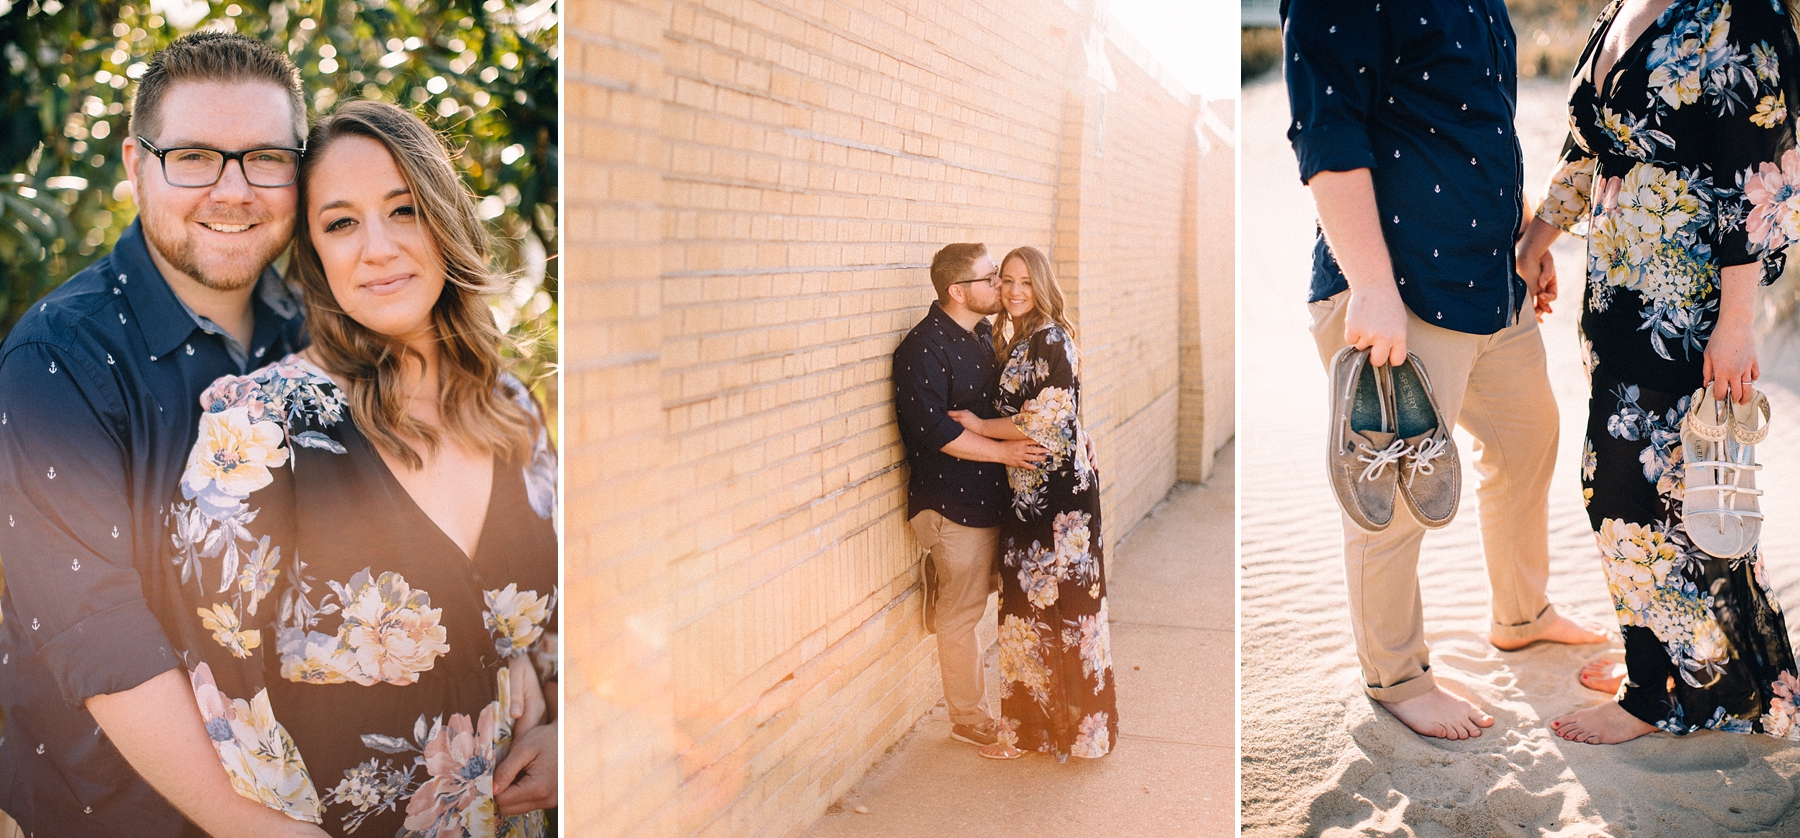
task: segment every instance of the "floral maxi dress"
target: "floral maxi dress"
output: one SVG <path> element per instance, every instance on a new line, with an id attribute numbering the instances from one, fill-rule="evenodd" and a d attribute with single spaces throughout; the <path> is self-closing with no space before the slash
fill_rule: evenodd
<path id="1" fill-rule="evenodd" d="M 1098 478 L 1079 419 L 1079 351 L 1062 327 L 1049 322 L 1012 348 L 1001 374 L 996 408 L 1050 453 L 1040 468 L 1008 468 L 1013 502 L 1000 527 L 1001 575 L 999 662 L 1002 679 L 1001 741 L 1021 749 L 1090 758 L 1107 755 L 1118 734 L 1102 546 Z"/>
<path id="2" fill-rule="evenodd" d="M 1739 559 L 1714 559 L 1689 542 L 1683 520 L 1683 452 L 1679 429 L 1692 393 L 1701 385 L 1704 352 L 1718 315 L 1722 268 L 1761 262 L 1765 283 L 1780 274 L 1786 246 L 1800 234 L 1792 203 L 1800 186 L 1800 161 L 1788 99 L 1800 70 L 1793 30 L 1776 0 L 1677 0 L 1624 53 L 1606 79 L 1593 79 L 1592 62 L 1621 5 L 1615 0 L 1597 20 L 1570 93 L 1571 134 L 1539 219 L 1587 237 L 1587 265 L 1581 335 L 1591 394 L 1582 468 L 1584 494 L 1625 645 L 1628 677 L 1618 697 L 1622 707 L 1641 720 L 1678 735 L 1701 728 L 1799 738 L 1794 657 L 1759 549 Z"/>
<path id="3" fill-rule="evenodd" d="M 556 562 L 554 459 L 537 405 L 518 382 L 507 376 L 500 387 L 536 420 L 535 445 L 527 463 L 496 462 L 489 506 L 474 555 L 468 557 L 413 501 L 351 418 L 344 393 L 314 365 L 292 356 L 248 375 L 222 377 L 200 397 L 206 412 L 169 516 L 173 541 L 164 592 L 186 617 L 176 630 L 202 716 L 232 783 L 241 794 L 340 836 L 540 836 L 546 827 L 542 811 L 505 819 L 494 810 L 493 773 L 513 739 L 509 661 L 528 654 L 541 678 L 553 677 Z"/>

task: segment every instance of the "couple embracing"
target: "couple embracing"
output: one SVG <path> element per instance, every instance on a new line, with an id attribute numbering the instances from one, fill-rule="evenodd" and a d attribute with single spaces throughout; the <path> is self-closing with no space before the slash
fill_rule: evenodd
<path id="1" fill-rule="evenodd" d="M 150 59 L 133 98 L 123 160 L 139 215 L 110 252 L 35 305 L 0 346 L 0 550 L 7 574 L 0 627 L 0 806 L 34 836 L 541 835 L 556 794 L 556 726 L 544 696 L 554 694 L 555 471 L 542 410 L 504 366 L 486 297 L 502 285 L 490 239 L 441 139 L 418 117 L 390 104 L 351 100 L 309 128 L 298 74 L 286 56 L 250 37 L 206 31 L 181 38 Z M 269 267 L 290 246 L 286 282 Z"/>
<path id="2" fill-rule="evenodd" d="M 1079 417 L 1081 360 L 1049 260 L 1034 247 L 1017 247 L 996 264 L 981 243 L 945 245 L 933 258 L 929 274 L 938 299 L 893 353 L 896 414 L 910 469 L 907 516 L 929 559 L 924 568 L 927 625 L 937 634 L 940 670 L 954 738 L 978 746 L 983 757 L 1013 760 L 1028 751 L 1096 759 L 1109 753 L 1118 733 L 1107 610 L 1098 475 L 1093 450 Z M 976 633 L 997 578 L 1000 593 L 998 652 L 1002 687 L 998 714 L 986 698 L 984 655 Z"/>
<path id="3" fill-rule="evenodd" d="M 1794 655 L 1758 548 L 1754 448 L 1768 427 L 1751 324 L 1758 285 L 1780 275 L 1786 247 L 1800 235 L 1793 208 L 1800 181 L 1792 106 L 1800 69 L 1793 0 L 1614 0 L 1597 20 L 1570 87 L 1568 139 L 1544 201 L 1527 215 L 1515 121 L 1517 44 L 1502 0 L 1294 0 L 1284 4 L 1286 72 L 1293 118 L 1288 131 L 1321 218 L 1311 298 L 1314 336 L 1323 359 L 1339 359 L 1331 464 L 1345 513 L 1345 553 L 1352 625 L 1368 694 L 1420 734 L 1455 739 L 1479 735 L 1493 717 L 1435 683 L 1424 638 L 1416 565 L 1422 535 L 1454 513 L 1456 460 L 1427 461 L 1454 422 L 1477 441 L 1481 530 L 1492 594 L 1491 643 L 1506 651 L 1534 642 L 1599 643 L 1606 637 L 1558 615 L 1548 600 L 1547 498 L 1558 425 L 1537 324 L 1559 294 L 1550 244 L 1564 230 L 1588 237 L 1580 330 L 1591 391 L 1581 481 L 1625 647 L 1624 664 L 1599 660 L 1579 672 L 1580 683 L 1614 697 L 1552 721 L 1556 734 L 1572 741 L 1610 745 L 1660 729 L 1678 735 L 1699 729 L 1800 736 Z"/>

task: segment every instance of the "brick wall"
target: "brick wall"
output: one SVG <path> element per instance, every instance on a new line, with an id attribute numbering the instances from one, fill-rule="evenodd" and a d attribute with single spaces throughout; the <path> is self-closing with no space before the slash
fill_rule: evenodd
<path id="1" fill-rule="evenodd" d="M 921 628 L 917 546 L 904 522 L 905 465 L 891 406 L 889 353 L 933 298 L 924 266 L 943 242 L 983 240 L 998 254 L 1023 243 L 1045 249 L 1057 264 L 1084 350 L 1084 418 L 1102 457 L 1104 516 L 1115 543 L 1174 483 L 1179 461 L 1202 463 L 1230 436 L 1230 278 L 1210 275 L 1208 251 L 1230 237 L 1230 184 L 1206 175 L 1232 154 L 1227 140 L 1197 128 L 1204 105 L 1175 86 L 1124 36 L 1105 37 L 1089 0 L 861 0 L 604 0 L 570 6 L 565 41 L 567 128 L 565 377 L 567 457 L 566 660 L 569 833 L 600 836 L 789 835 L 805 828 L 939 697 L 934 644 Z"/>

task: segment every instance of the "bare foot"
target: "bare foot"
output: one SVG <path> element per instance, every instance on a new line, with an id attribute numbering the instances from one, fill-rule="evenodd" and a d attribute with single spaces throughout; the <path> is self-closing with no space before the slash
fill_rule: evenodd
<path id="1" fill-rule="evenodd" d="M 1588 689 L 1614 695 L 1627 675 L 1627 669 L 1623 663 L 1601 658 L 1590 662 L 1581 669 L 1578 678 L 1579 683 Z"/>
<path id="2" fill-rule="evenodd" d="M 1516 651 L 1537 642 L 1548 642 L 1575 645 L 1603 643 L 1609 640 L 1608 636 L 1602 632 L 1582 626 L 1563 616 L 1559 616 L 1539 632 L 1523 638 L 1500 638 L 1490 634 L 1490 643 L 1502 651 Z"/>
<path id="3" fill-rule="evenodd" d="M 1655 731 L 1655 727 L 1631 715 L 1616 702 L 1607 702 L 1583 708 L 1551 722 L 1556 734 L 1567 740 L 1591 744 L 1616 744 L 1629 741 Z"/>
<path id="4" fill-rule="evenodd" d="M 1449 692 L 1440 686 L 1434 686 L 1430 692 L 1401 702 L 1379 702 L 1391 713 L 1415 732 L 1425 736 L 1456 740 L 1480 737 L 1482 728 L 1493 726 L 1494 719 L 1471 702 Z"/>

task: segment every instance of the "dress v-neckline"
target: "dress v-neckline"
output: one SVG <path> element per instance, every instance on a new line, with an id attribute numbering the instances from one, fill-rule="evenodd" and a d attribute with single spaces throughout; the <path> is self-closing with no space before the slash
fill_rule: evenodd
<path id="1" fill-rule="evenodd" d="M 405 503 L 436 532 L 446 542 L 473 567 L 475 559 L 490 529 L 502 473 L 501 457 L 495 456 L 492 460 L 488 498 L 482 513 L 482 521 L 471 550 L 465 550 L 418 502 L 394 472 L 382 454 L 358 428 L 358 434 L 370 448 L 380 466 L 386 481 L 405 499 Z"/>
<path id="2" fill-rule="evenodd" d="M 488 498 L 483 510 L 481 524 L 471 549 L 466 550 L 428 513 L 400 480 L 381 452 L 359 427 L 355 431 L 370 450 L 381 471 L 384 481 L 401 497 L 405 498 L 405 504 L 473 567 L 475 559 L 490 529 L 502 474 L 501 458 L 495 455 L 492 460 Z M 312 373 L 321 377 L 342 394 L 344 390 L 331 376 L 315 363 L 299 353 L 294 353 L 293 357 Z"/>
<path id="3" fill-rule="evenodd" d="M 1597 33 L 1592 52 L 1585 66 L 1585 74 L 1589 83 L 1593 85 L 1598 101 L 1609 102 L 1616 93 L 1619 76 L 1631 67 L 1633 62 L 1644 49 L 1650 35 L 1657 30 L 1662 21 L 1682 0 L 1674 0 L 1653 18 L 1649 24 L 1631 40 L 1602 77 L 1598 70 L 1598 64 L 1605 47 L 1605 42 L 1625 5 L 1626 0 L 1619 0 L 1611 7 L 1611 12 Z"/>

